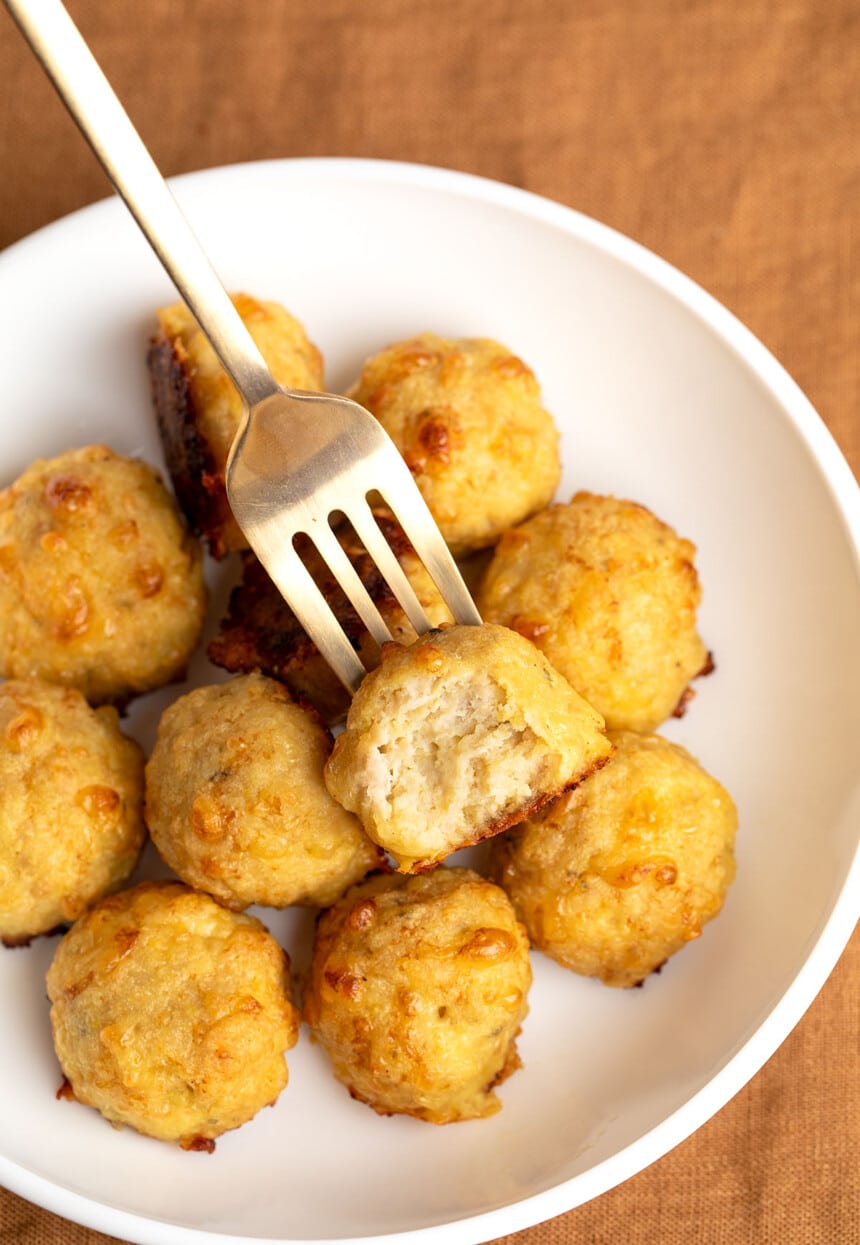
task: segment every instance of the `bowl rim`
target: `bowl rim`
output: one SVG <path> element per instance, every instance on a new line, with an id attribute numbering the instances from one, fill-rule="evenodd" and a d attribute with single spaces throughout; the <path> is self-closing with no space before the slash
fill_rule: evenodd
<path id="1" fill-rule="evenodd" d="M 672 264 L 624 234 L 571 207 L 531 191 L 476 174 L 439 166 L 388 159 L 322 156 L 258 160 L 208 167 L 168 179 L 180 202 L 224 178 L 253 178 L 261 184 L 312 179 L 355 181 L 362 184 L 395 182 L 399 185 L 439 190 L 508 210 L 555 227 L 610 256 L 653 283 L 704 323 L 764 385 L 801 439 L 822 476 L 848 540 L 857 574 L 860 579 L 860 486 L 831 433 L 805 394 L 767 347 L 718 300 Z M 697 1130 L 745 1086 L 785 1040 L 821 990 L 845 948 L 860 917 L 860 835 L 853 859 L 797 974 L 773 1008 L 698 1092 L 642 1136 L 585 1172 L 538 1193 L 476 1215 L 406 1231 L 347 1238 L 282 1238 L 285 1245 L 423 1245 L 444 1238 L 449 1245 L 475 1245 L 544 1222 L 598 1197 L 658 1160 Z M 12 1192 L 56 1214 L 96 1230 L 150 1245 L 256 1245 L 274 1238 L 249 1237 L 175 1225 L 95 1201 L 31 1171 L 0 1155 L 0 1182 Z M 125 211 L 114 195 L 65 214 L 0 251 L 0 268 L 22 259 L 47 236 L 73 226 L 78 217 Z"/>

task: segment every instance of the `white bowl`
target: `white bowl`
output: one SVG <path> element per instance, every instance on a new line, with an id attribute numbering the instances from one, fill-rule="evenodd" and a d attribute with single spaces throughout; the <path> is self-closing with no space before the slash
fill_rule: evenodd
<path id="1" fill-rule="evenodd" d="M 60 1075 L 52 1053 L 43 976 L 56 942 L 0 954 L 0 1181 L 26 1198 L 91 1227 L 140 1243 L 254 1241 L 484 1241 L 560 1213 L 615 1185 L 677 1144 L 725 1103 L 762 1065 L 802 1015 L 837 959 L 857 918 L 860 702 L 860 507 L 856 483 L 822 423 L 783 369 L 738 322 L 696 286 L 639 246 L 565 208 L 498 184 L 435 169 L 362 161 L 312 160 L 239 166 L 180 178 L 175 189 L 228 286 L 280 300 L 302 318 L 327 358 L 330 387 L 347 384 L 367 353 L 422 329 L 501 338 L 531 363 L 563 433 L 563 498 L 579 486 L 637 499 L 696 542 L 704 592 L 700 628 L 718 663 L 684 719 L 665 728 L 729 788 L 739 805 L 738 874 L 722 916 L 641 990 L 613 991 L 534 956 L 535 984 L 520 1047 L 525 1066 L 502 1087 L 503 1110 L 490 1120 L 439 1128 L 403 1118 L 383 1119 L 349 1098 L 305 1035 L 290 1058 L 291 1083 L 275 1107 L 219 1141 L 215 1156 L 193 1155 L 109 1126 L 92 1110 L 54 1099 Z M 54 224 L 0 256 L 4 415 L 0 429 L 0 482 L 7 483 L 35 457 L 96 440 L 161 462 L 143 357 L 155 307 L 174 300 L 173 290 L 120 203 L 110 200 Z M 291 949 L 307 941 L 306 915 L 261 913 Z M 130 729 L 149 742 L 159 709 L 174 692 L 147 698 L 132 711 Z M 198 681 L 217 677 L 202 658 L 193 672 Z"/>

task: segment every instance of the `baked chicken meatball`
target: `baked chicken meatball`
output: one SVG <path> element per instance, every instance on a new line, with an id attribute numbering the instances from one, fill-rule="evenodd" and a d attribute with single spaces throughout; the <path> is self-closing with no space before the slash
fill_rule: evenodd
<path id="1" fill-rule="evenodd" d="M 13 679 L 32 677 L 79 688 L 91 703 L 123 702 L 180 678 L 200 637 L 206 602 L 200 546 L 187 529 L 174 502 L 154 468 L 98 444 L 34 462 L 11 486 L 0 492 L 0 676 Z"/>
<path id="2" fill-rule="evenodd" d="M 507 626 L 530 638 L 588 702 L 602 714 L 609 728 L 650 732 L 675 712 L 679 717 L 690 695 L 690 680 L 712 669 L 709 654 L 696 630 L 696 613 L 702 593 L 694 563 L 696 548 L 642 505 L 608 496 L 579 491 L 568 504 L 555 504 L 502 537 L 487 571 L 477 598 L 484 619 Z"/>
<path id="3" fill-rule="evenodd" d="M 156 743 L 146 769 L 146 817 L 152 838 L 162 858 L 186 883 L 210 893 L 233 910 L 259 904 L 281 908 L 293 904 L 327 906 L 384 859 L 378 849 L 366 836 L 357 820 L 330 796 L 323 781 L 323 767 L 331 749 L 331 736 L 317 719 L 293 701 L 279 682 L 251 673 L 220 685 L 200 687 L 176 700 L 162 715 Z"/>
<path id="4" fill-rule="evenodd" d="M 148 361 L 155 410 L 167 465 L 179 502 L 194 531 L 205 539 L 213 555 L 219 559 L 232 550 L 247 548 L 247 542 L 232 516 L 227 499 L 224 478 L 226 460 L 241 418 L 243 403 L 209 343 L 184 303 L 179 303 L 157 311 L 159 330 L 149 346 Z M 286 388 L 321 390 L 323 382 L 322 354 L 308 338 L 303 325 L 280 304 L 239 293 L 232 296 L 234 304 L 277 381 Z"/>
<path id="5" fill-rule="evenodd" d="M 430 633 L 410 646 L 384 645 L 381 666 L 367 675 L 356 694 L 325 771 L 326 786 L 339 802 L 357 814 L 370 837 L 392 854 L 403 872 L 419 872 L 460 848 L 479 841 L 515 823 L 585 777 L 608 758 L 612 749 L 603 731 L 603 721 L 529 641 L 504 627 L 462 625 Z"/>
<path id="6" fill-rule="evenodd" d="M 112 1125 L 127 1125 L 146 1135 L 194 1150 L 213 1150 L 215 1137 L 250 1120 L 264 1106 L 273 1104 L 289 1080 L 284 1054 L 298 1039 L 298 1013 L 292 1002 L 288 957 L 258 919 L 228 911 L 210 897 L 176 883 L 144 883 L 106 899 L 82 916 L 60 942 L 47 976 L 55 1050 L 71 1095 L 79 1102 L 96 1108 Z"/>
<path id="7" fill-rule="evenodd" d="M 321 917 L 317 928 L 310 974 L 303 1001 L 303 1016 L 331 1060 L 336 1079 L 380 1114 L 403 1113 L 438 1124 L 489 1116 L 501 1107 L 493 1088 L 520 1066 L 514 1042 L 526 1012 L 531 976 L 527 937 L 503 891 L 468 869 L 441 868 L 419 876 L 390 875 L 373 878 L 353 889 Z"/>
<path id="8" fill-rule="evenodd" d="M 399 448 L 453 553 L 460 555 L 494 544 L 505 530 L 549 503 L 560 475 L 557 429 L 551 416 L 542 406 L 539 386 L 531 369 L 505 346 L 486 338 L 449 339 L 428 332 L 386 348 L 368 360 L 348 394 L 374 414 Z"/>
<path id="9" fill-rule="evenodd" d="M 349 695 L 254 554 L 243 553 L 242 579 L 231 595 L 229 610 L 207 651 L 214 664 L 235 673 L 258 670 L 284 683 L 297 698 L 309 702 L 330 725 L 343 720 L 349 705 Z M 338 529 L 337 537 L 395 640 L 406 644 L 418 637 L 377 566 L 348 524 Z M 397 523 L 391 516 L 377 512 L 375 518 L 405 573 L 432 626 L 437 627 L 454 622 L 451 614 L 428 572 Z M 379 649 L 328 567 L 313 549 L 307 554 L 303 548 L 302 555 L 325 598 L 366 668 L 371 668 L 379 663 Z"/>
<path id="10" fill-rule="evenodd" d="M 702 932 L 703 926 L 720 912 L 735 871 L 733 848 L 737 824 L 736 808 L 727 792 L 684 748 L 659 736 L 609 732 L 617 749 L 611 761 L 587 782 L 492 844 L 492 874 L 509 894 L 534 946 L 576 973 L 599 978 L 609 986 L 634 986 Z"/>
<path id="11" fill-rule="evenodd" d="M 0 684 L 0 939 L 10 946 L 75 920 L 88 905 L 116 888 L 132 873 L 145 839 L 143 815 L 143 755 L 137 744 L 121 733 L 115 708 L 92 709 L 78 691 L 34 680 L 16 680 Z"/>

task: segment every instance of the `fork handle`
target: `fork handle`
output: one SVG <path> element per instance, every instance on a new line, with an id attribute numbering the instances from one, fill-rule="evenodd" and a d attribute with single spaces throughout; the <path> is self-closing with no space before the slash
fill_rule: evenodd
<path id="1" fill-rule="evenodd" d="M 248 406 L 279 390 L 260 352 L 144 144 L 61 0 L 4 0 L 8 8 L 115 187 L 155 251 Z"/>

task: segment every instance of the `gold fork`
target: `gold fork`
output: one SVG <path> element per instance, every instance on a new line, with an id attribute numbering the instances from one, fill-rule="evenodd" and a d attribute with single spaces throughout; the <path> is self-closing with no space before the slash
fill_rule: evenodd
<path id="1" fill-rule="evenodd" d="M 322 654 L 351 693 L 367 672 L 295 549 L 296 536 L 305 532 L 314 544 L 377 643 L 392 639 L 390 632 L 334 534 L 332 517 L 346 515 L 419 636 L 430 628 L 429 620 L 375 519 L 368 502 L 369 494 L 381 494 L 433 579 L 456 622 L 476 625 L 482 621 L 453 559 L 401 455 L 375 418 L 358 404 L 342 396 L 281 389 L 274 378 L 169 189 L 61 0 L 4 0 L 83 133 L 201 327 L 243 399 L 244 415 L 226 465 L 226 487 L 231 509 L 248 542 Z"/>

